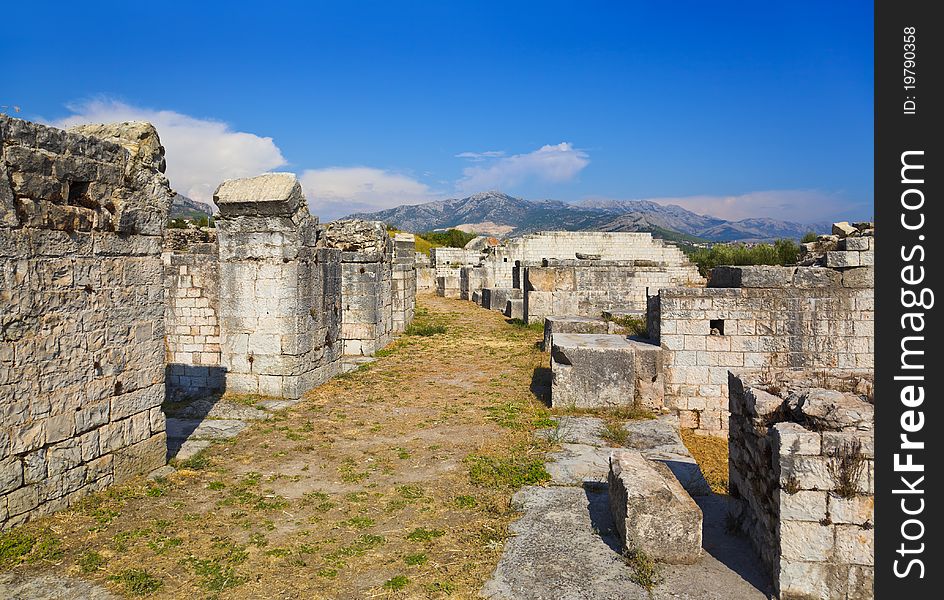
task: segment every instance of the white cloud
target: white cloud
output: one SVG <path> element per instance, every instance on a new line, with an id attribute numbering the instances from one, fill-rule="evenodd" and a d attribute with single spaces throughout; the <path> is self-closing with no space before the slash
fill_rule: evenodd
<path id="1" fill-rule="evenodd" d="M 418 204 L 441 199 L 441 195 L 425 184 L 406 175 L 371 167 L 329 167 L 307 170 L 302 173 L 300 179 L 312 212 L 324 220 L 332 219 L 358 212 L 374 212 L 406 204 Z"/>
<path id="2" fill-rule="evenodd" d="M 489 158 L 497 158 L 505 156 L 505 151 L 492 151 L 476 152 L 466 151 L 455 155 L 456 158 L 462 158 L 474 161 L 480 161 Z"/>
<path id="3" fill-rule="evenodd" d="M 776 190 L 758 191 L 737 195 L 702 195 L 678 197 L 645 198 L 650 201 L 665 205 L 673 204 L 699 214 L 719 217 L 728 220 L 737 220 L 763 217 L 800 223 L 825 221 L 835 218 L 853 218 L 850 214 L 859 215 L 863 212 L 863 204 L 849 201 L 842 193 L 831 193 L 818 190 Z M 857 218 L 869 218 L 869 214 Z"/>
<path id="4" fill-rule="evenodd" d="M 474 192 L 489 189 L 508 189 L 528 180 L 536 180 L 544 182 L 564 182 L 572 179 L 590 163 L 588 153 L 573 147 L 568 141 L 555 145 L 546 145 L 532 152 L 499 158 L 487 166 L 476 166 L 468 167 L 463 170 L 463 178 L 456 183 L 459 190 L 466 192 Z"/>
<path id="5" fill-rule="evenodd" d="M 216 187 L 225 179 L 253 176 L 287 164 L 281 152 L 271 138 L 233 130 L 224 122 L 197 118 L 167 110 L 155 110 L 137 107 L 112 99 L 100 99 L 66 106 L 73 114 L 51 124 L 63 128 L 89 123 L 102 123 L 137 120 L 150 122 L 155 126 L 166 150 L 167 175 L 175 190 L 195 200 L 209 203 Z"/>

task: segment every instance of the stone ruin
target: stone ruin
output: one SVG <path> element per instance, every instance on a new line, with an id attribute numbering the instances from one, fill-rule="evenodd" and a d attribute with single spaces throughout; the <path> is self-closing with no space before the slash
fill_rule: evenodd
<path id="1" fill-rule="evenodd" d="M 478 265 L 460 268 L 460 296 L 527 322 L 544 322 L 544 350 L 549 353 L 551 372 L 550 405 L 576 410 L 638 407 L 678 419 L 676 426 L 703 434 L 728 437 L 730 485 L 735 501 L 733 516 L 759 553 L 780 598 L 871 598 L 873 516 L 871 379 L 874 366 L 874 224 L 836 223 L 832 233 L 807 244 L 798 266 L 724 266 L 713 269 L 706 283 L 678 252 L 637 234 L 544 233 L 511 240 L 491 248 Z M 670 474 L 660 462 L 623 449 L 610 455 L 608 486 L 610 506 L 623 549 L 674 563 L 695 563 L 701 554 L 702 515 L 678 473 Z"/>
<path id="2" fill-rule="evenodd" d="M 740 499 L 733 520 L 746 533 L 771 574 L 777 596 L 783 600 L 795 598 L 854 599 L 872 598 L 874 572 L 874 418 L 871 400 L 871 380 L 855 374 L 786 371 L 775 374 L 752 372 L 730 375 L 729 488 L 733 497 Z"/>
<path id="3" fill-rule="evenodd" d="M 164 171 L 163 149 L 153 127 L 142 122 L 80 127 L 65 131 L 0 115 L 0 278 L 0 502 L 0 528 L 9 528 L 32 517 L 70 506 L 82 496 L 165 464 L 165 419 L 160 407 L 164 399 L 165 335 L 161 250 L 163 229 L 172 196 Z"/>
<path id="4" fill-rule="evenodd" d="M 318 225 L 293 174 L 274 173 L 222 183 L 213 197 L 220 210 L 214 229 L 164 230 L 173 193 L 164 174 L 164 151 L 154 127 L 145 123 L 82 126 L 65 131 L 0 115 L 0 249 L 2 309 L 0 316 L 0 529 L 69 506 L 86 494 L 165 465 L 167 457 L 166 421 L 161 405 L 164 401 L 216 396 L 224 392 L 273 396 L 290 401 L 348 367 L 344 354 L 370 355 L 410 325 L 415 307 L 416 277 L 414 240 L 407 234 L 391 240 L 382 224 L 354 221 Z"/>

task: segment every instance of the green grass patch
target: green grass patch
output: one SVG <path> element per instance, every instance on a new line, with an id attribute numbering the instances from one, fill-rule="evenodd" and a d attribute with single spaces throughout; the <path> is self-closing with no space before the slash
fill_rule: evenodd
<path id="1" fill-rule="evenodd" d="M 84 574 L 89 574 L 99 570 L 103 567 L 107 560 L 100 553 L 93 551 L 87 551 L 81 555 L 77 562 L 80 569 Z"/>
<path id="2" fill-rule="evenodd" d="M 444 334 L 447 332 L 446 326 L 441 324 L 421 323 L 413 323 L 405 329 L 404 335 L 413 336 L 430 337 L 435 335 Z"/>
<path id="3" fill-rule="evenodd" d="M 493 456 L 473 454 L 465 458 L 471 483 L 485 487 L 494 488 L 507 488 L 516 489 L 526 485 L 533 485 L 541 483 L 550 479 L 550 474 L 545 470 L 543 458 L 532 458 L 524 455 L 519 452 L 506 456 Z"/>
<path id="4" fill-rule="evenodd" d="M 414 541 L 427 542 L 444 535 L 445 534 L 444 530 L 421 528 L 416 528 L 407 535 L 407 540 Z"/>
<path id="5" fill-rule="evenodd" d="M 126 569 L 117 574 L 110 576 L 109 580 L 121 586 L 127 594 L 138 596 L 145 596 L 156 592 L 163 584 L 162 580 L 151 575 L 148 571 L 141 569 Z"/>
<path id="6" fill-rule="evenodd" d="M 383 584 L 383 588 L 393 591 L 398 591 L 403 589 L 411 582 L 407 577 L 402 575 L 398 575 L 388 580 Z"/>
<path id="7" fill-rule="evenodd" d="M 541 321 L 530 323 L 521 319 L 514 318 L 505 321 L 514 327 L 531 331 L 544 333 L 544 323 Z"/>
<path id="8" fill-rule="evenodd" d="M 422 565 L 428 562 L 428 558 L 426 554 L 422 553 L 409 555 L 404 558 L 404 561 L 407 565 L 414 566 Z"/>
<path id="9" fill-rule="evenodd" d="M 42 561 L 54 561 L 62 557 L 61 541 L 47 528 L 32 532 L 21 529 L 14 529 L 0 535 L 0 568 L 6 569 L 21 563 L 36 563 Z"/>
<path id="10" fill-rule="evenodd" d="M 632 570 L 630 577 L 631 580 L 645 589 L 651 594 L 653 588 L 663 582 L 664 578 L 661 566 L 653 559 L 644 552 L 640 550 L 624 552 L 623 556 L 626 563 Z"/>

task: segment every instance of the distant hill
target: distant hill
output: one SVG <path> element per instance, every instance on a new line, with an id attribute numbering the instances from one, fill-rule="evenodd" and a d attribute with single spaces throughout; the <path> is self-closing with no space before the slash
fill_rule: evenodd
<path id="1" fill-rule="evenodd" d="M 171 205 L 168 217 L 171 219 L 175 219 L 179 218 L 192 220 L 201 217 L 208 217 L 213 215 L 216 210 L 213 206 L 197 201 L 191 199 L 178 193 L 174 198 Z"/>
<path id="2" fill-rule="evenodd" d="M 540 230 L 651 232 L 654 237 L 678 241 L 763 241 L 785 238 L 799 239 L 808 231 L 827 232 L 830 223 L 804 224 L 763 218 L 729 221 L 715 217 L 697 214 L 676 205 L 663 205 L 647 201 L 600 201 L 594 200 L 571 203 L 552 200 L 531 201 L 490 190 L 464 198 L 401 206 L 373 213 L 357 213 L 353 217 L 381 220 L 397 228 L 413 231 L 427 231 L 452 228 L 499 236 L 519 235 Z"/>

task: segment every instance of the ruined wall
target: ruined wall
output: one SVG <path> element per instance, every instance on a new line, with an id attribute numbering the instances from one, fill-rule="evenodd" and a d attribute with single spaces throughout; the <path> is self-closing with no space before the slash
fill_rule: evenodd
<path id="1" fill-rule="evenodd" d="M 694 266 L 687 263 L 674 263 L 656 262 L 647 259 L 614 261 L 608 260 L 565 260 L 545 259 L 541 266 L 523 267 L 524 315 L 527 322 L 539 322 L 551 315 L 588 316 L 599 317 L 605 310 L 637 311 L 641 316 L 646 312 L 648 294 L 664 287 L 670 287 L 702 284 L 703 280 Z"/>
<path id="2" fill-rule="evenodd" d="M 163 149 L 152 125 L 141 123 L 81 127 L 68 132 L 0 115 L 0 452 L 0 529 L 16 525 L 34 516 L 67 507 L 86 494 L 165 464 L 166 456 L 165 421 L 160 406 L 164 398 L 164 312 L 161 257 L 162 233 L 172 195 L 163 171 Z"/>
<path id="3" fill-rule="evenodd" d="M 738 500 L 731 518 L 750 539 L 772 577 L 779 598 L 871 599 L 874 574 L 874 466 L 873 407 L 856 394 L 871 391 L 871 379 L 831 372 L 827 382 L 819 372 L 782 372 L 730 374 L 729 486 L 731 495 Z"/>
<path id="4" fill-rule="evenodd" d="M 222 366 L 226 371 L 226 387 L 228 391 L 289 398 L 295 398 L 339 372 L 342 343 L 338 343 L 340 318 L 340 250 L 317 248 L 317 218 L 310 215 L 300 185 L 293 174 L 273 173 L 251 178 L 225 181 L 216 191 L 214 199 L 220 211 L 217 220 L 220 269 L 220 297 L 219 314 Z"/>
<path id="5" fill-rule="evenodd" d="M 525 264 L 540 264 L 545 259 L 570 260 L 586 257 L 596 257 L 602 260 L 615 261 L 646 260 L 664 264 L 689 265 L 687 258 L 678 248 L 659 239 L 653 239 L 650 233 L 620 232 L 582 232 L 549 231 L 534 233 L 506 240 L 504 244 L 490 250 L 484 264 L 492 270 L 493 283 L 494 287 L 517 287 L 512 280 L 512 268 L 517 260 Z"/>
<path id="6" fill-rule="evenodd" d="M 340 335 L 345 355 L 370 355 L 387 345 L 393 338 L 393 244 L 384 224 L 380 221 L 340 220 L 323 225 L 319 237 L 319 247 L 341 250 L 341 289 L 342 303 Z"/>
<path id="7" fill-rule="evenodd" d="M 665 395 L 667 406 L 678 410 L 682 426 L 696 429 L 700 433 L 724 435 L 727 429 L 727 370 L 748 368 L 873 369 L 874 296 L 872 267 L 837 269 L 818 267 L 719 267 L 714 270 L 708 289 L 681 288 L 663 289 L 650 305 L 659 320 L 658 334 L 662 347 L 666 350 Z"/>
<path id="8" fill-rule="evenodd" d="M 219 324 L 219 251 L 214 232 L 168 229 L 165 241 L 164 264 L 166 347 L 166 382 L 168 398 L 175 400 L 217 393 L 225 391 L 225 374 L 221 365 L 220 329 Z"/>
<path id="9" fill-rule="evenodd" d="M 394 237 L 393 243 L 394 247 L 392 283 L 393 287 L 392 328 L 393 333 L 403 333 L 412 322 L 415 310 L 417 286 L 417 277 L 415 243 L 415 238 L 412 234 L 398 233 Z"/>

